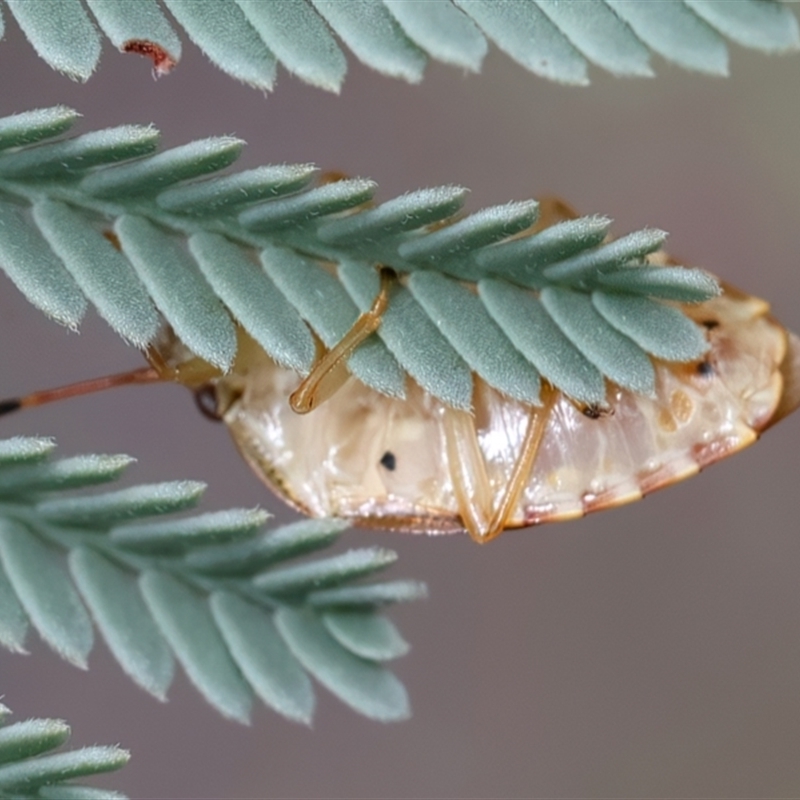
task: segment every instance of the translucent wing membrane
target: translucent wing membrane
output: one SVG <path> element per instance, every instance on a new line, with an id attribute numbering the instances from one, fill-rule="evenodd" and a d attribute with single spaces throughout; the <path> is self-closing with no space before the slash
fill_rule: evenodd
<path id="1" fill-rule="evenodd" d="M 314 185 L 315 168 L 307 164 L 271 166 L 219 175 L 238 156 L 243 143 L 230 137 L 203 140 L 156 153 L 158 133 L 149 127 L 128 126 L 67 138 L 61 137 L 76 115 L 61 107 L 0 119 L 0 216 L 0 266 L 32 303 L 60 323 L 76 328 L 89 302 L 126 341 L 145 349 L 166 322 L 189 349 L 216 370 L 227 371 L 235 361 L 242 329 L 275 361 L 305 376 L 314 366 L 319 343 L 333 349 L 380 293 L 377 265 L 389 267 L 396 273 L 378 331 L 348 354 L 347 367 L 360 381 L 389 397 L 405 397 L 407 375 L 450 407 L 470 409 L 475 374 L 508 396 L 534 405 L 539 402 L 540 376 L 578 401 L 602 402 L 604 378 L 646 395 L 653 390 L 652 358 L 689 362 L 705 352 L 705 339 L 697 326 L 672 301 L 695 304 L 719 293 L 718 281 L 702 270 L 656 265 L 652 256 L 667 234 L 649 229 L 608 240 L 609 219 L 596 216 L 565 220 L 540 231 L 535 226 L 539 209 L 535 201 L 514 202 L 463 215 L 466 189 L 450 186 L 421 190 L 375 205 L 375 183 L 360 178 Z"/>
<path id="2" fill-rule="evenodd" d="M 348 523 L 326 518 L 265 530 L 268 513 L 241 509 L 174 517 L 198 502 L 204 484 L 182 481 L 76 494 L 72 491 L 117 478 L 131 459 L 119 456 L 87 456 L 60 460 L 53 457 L 51 440 L 18 437 L 0 442 L 0 646 L 22 653 L 30 626 L 59 655 L 84 669 L 93 646 L 95 626 L 124 671 L 146 691 L 164 700 L 178 662 L 204 697 L 225 716 L 246 722 L 255 696 L 289 719 L 310 723 L 315 697 L 309 674 L 359 713 L 383 720 L 403 719 L 410 713 L 404 688 L 380 663 L 409 649 L 398 632 L 377 610 L 386 603 L 424 597 L 424 586 L 411 582 L 363 583 L 396 560 L 395 552 L 377 548 L 353 550 L 331 556 L 312 556 L 314 551 L 332 546 Z M 2 765 L 6 728 L 0 728 L 0 794 L 45 774 L 45 761 L 35 763 L 31 772 Z M 115 763 L 116 754 L 100 749 L 97 764 Z M 57 769 L 83 769 L 78 756 Z M 84 773 L 66 771 L 63 780 Z"/>
<path id="3" fill-rule="evenodd" d="M 573 3 L 545 0 L 286 0 L 266 2 L 255 0 L 73 0 L 6 0 L 8 7 L 37 53 L 53 68 L 74 79 L 86 81 L 98 65 L 103 34 L 116 49 L 150 57 L 156 74 L 167 73 L 178 61 L 182 50 L 175 23 L 223 72 L 263 90 L 273 89 L 278 65 L 310 84 L 337 93 L 345 79 L 347 51 L 367 66 L 383 74 L 413 82 L 420 81 L 429 58 L 478 72 L 491 42 L 524 67 L 542 77 L 568 84 L 588 84 L 590 64 L 620 76 L 652 76 L 650 57 L 654 53 L 685 68 L 713 74 L 726 74 L 728 57 L 726 41 L 772 53 L 798 49 L 800 43 L 797 20 L 787 6 L 776 0 L 677 0 L 655 3 L 644 0 L 595 0 Z"/>

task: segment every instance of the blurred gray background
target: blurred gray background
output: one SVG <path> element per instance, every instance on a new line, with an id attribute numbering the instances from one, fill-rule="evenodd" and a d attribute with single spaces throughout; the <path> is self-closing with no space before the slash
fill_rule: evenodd
<path id="1" fill-rule="evenodd" d="M 788 419 L 750 450 L 643 502 L 574 522 L 509 533 L 485 548 L 463 537 L 431 538 L 351 531 L 346 545 L 378 544 L 398 549 L 401 562 L 388 574 L 427 580 L 431 599 L 391 612 L 414 649 L 395 669 L 410 690 L 415 715 L 410 722 L 385 726 L 360 718 L 321 690 L 313 730 L 292 724 L 259 707 L 249 729 L 221 719 L 180 675 L 163 706 L 130 683 L 100 643 L 86 674 L 62 662 L 33 636 L 29 658 L 0 653 L 4 700 L 20 717 L 63 716 L 73 725 L 75 744 L 120 743 L 134 751 L 131 765 L 102 781 L 137 798 L 378 797 L 800 797 L 800 533 L 800 416 Z M 212 134 L 235 134 L 249 141 L 243 165 L 302 160 L 380 182 L 379 200 L 423 186 L 455 182 L 472 188 L 469 208 L 556 193 L 584 212 L 612 215 L 617 235 L 651 224 L 669 230 L 671 252 L 767 299 L 785 324 L 800 331 L 800 147 L 800 56 L 772 58 L 732 47 L 731 77 L 725 80 L 688 74 L 657 59 L 655 80 L 617 80 L 593 70 L 591 88 L 565 88 L 537 79 L 492 48 L 481 76 L 432 63 L 420 87 L 380 77 L 351 61 L 349 77 L 339 98 L 311 88 L 284 73 L 270 97 L 231 82 L 187 42 L 183 60 L 174 73 L 154 83 L 148 61 L 105 48 L 99 74 L 80 86 L 56 74 L 38 60 L 11 20 L 0 48 L 0 113 L 66 102 L 86 115 L 82 130 L 129 122 L 157 124 L 169 146 Z M 176 386 L 129 388 L 3 419 L 1 434 L 53 434 L 64 452 L 127 452 L 140 458 L 128 481 L 197 477 L 210 483 L 205 509 L 263 504 L 284 520 L 291 517 L 240 461 L 224 430 L 197 416 L 188 393 Z M 6 396 L 139 366 L 142 358 L 91 314 L 77 336 L 48 321 L 4 277 L 0 281 L 0 395 Z"/>

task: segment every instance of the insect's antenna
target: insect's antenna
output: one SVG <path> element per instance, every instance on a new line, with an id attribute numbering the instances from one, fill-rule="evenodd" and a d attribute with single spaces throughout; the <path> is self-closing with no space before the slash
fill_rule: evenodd
<path id="1" fill-rule="evenodd" d="M 9 413 L 24 408 L 28 408 L 129 384 L 145 384 L 163 381 L 162 377 L 154 367 L 145 367 L 131 371 L 84 381 L 52 389 L 32 393 L 21 397 L 8 399 L 0 401 L 0 415 Z"/>

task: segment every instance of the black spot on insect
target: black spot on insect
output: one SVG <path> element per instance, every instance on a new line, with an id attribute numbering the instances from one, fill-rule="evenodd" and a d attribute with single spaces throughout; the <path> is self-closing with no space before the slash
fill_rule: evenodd
<path id="1" fill-rule="evenodd" d="M 582 406 L 580 410 L 587 418 L 595 420 L 608 416 L 613 415 L 614 412 L 612 408 L 595 403 L 591 403 Z"/>
<path id="2" fill-rule="evenodd" d="M 711 330 L 719 326 L 720 323 L 716 320 L 712 319 L 707 319 L 702 322 L 702 324 L 706 329 Z"/>
<path id="3" fill-rule="evenodd" d="M 386 451 L 381 458 L 379 463 L 388 470 L 393 472 L 396 468 L 396 458 L 394 454 L 390 451 Z"/>
<path id="4" fill-rule="evenodd" d="M 222 416 L 218 409 L 218 402 L 216 388 L 212 383 L 207 383 L 194 390 L 194 396 L 195 402 L 202 415 L 211 420 L 218 422 L 222 420 Z"/>
<path id="5" fill-rule="evenodd" d="M 698 374 L 703 377 L 709 377 L 715 374 L 715 370 L 712 364 L 707 360 L 703 360 L 698 363 L 696 369 Z"/>

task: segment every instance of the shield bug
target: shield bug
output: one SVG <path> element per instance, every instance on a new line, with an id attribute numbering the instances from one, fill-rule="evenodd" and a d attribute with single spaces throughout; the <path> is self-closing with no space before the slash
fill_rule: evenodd
<path id="1" fill-rule="evenodd" d="M 379 330 L 394 284 L 402 280 L 391 269 L 381 268 L 381 288 L 371 307 L 336 346 L 327 351 L 320 343 L 317 363 L 305 379 L 275 362 L 240 328 L 236 361 L 226 375 L 197 357 L 166 328 L 147 352 L 150 368 L 5 402 L 0 412 L 123 383 L 172 380 L 191 388 L 203 413 L 225 422 L 245 460 L 276 493 L 297 509 L 312 516 L 344 516 L 366 526 L 412 532 L 443 533 L 466 530 L 475 541 L 486 542 L 507 529 L 576 518 L 587 513 L 624 504 L 683 479 L 753 443 L 760 433 L 800 405 L 800 340 L 770 316 L 768 303 L 726 285 L 717 298 L 677 307 L 701 329 L 709 345 L 701 358 L 684 364 L 653 359 L 656 391 L 642 395 L 607 381 L 605 403 L 579 403 L 544 380 L 539 405 L 512 400 L 475 375 L 471 412 L 449 407 L 408 378 L 404 399 L 383 396 L 348 375 L 347 358 L 362 341 Z M 653 267 L 670 263 L 662 253 L 650 258 Z M 572 216 L 563 205 L 554 214 Z"/>

